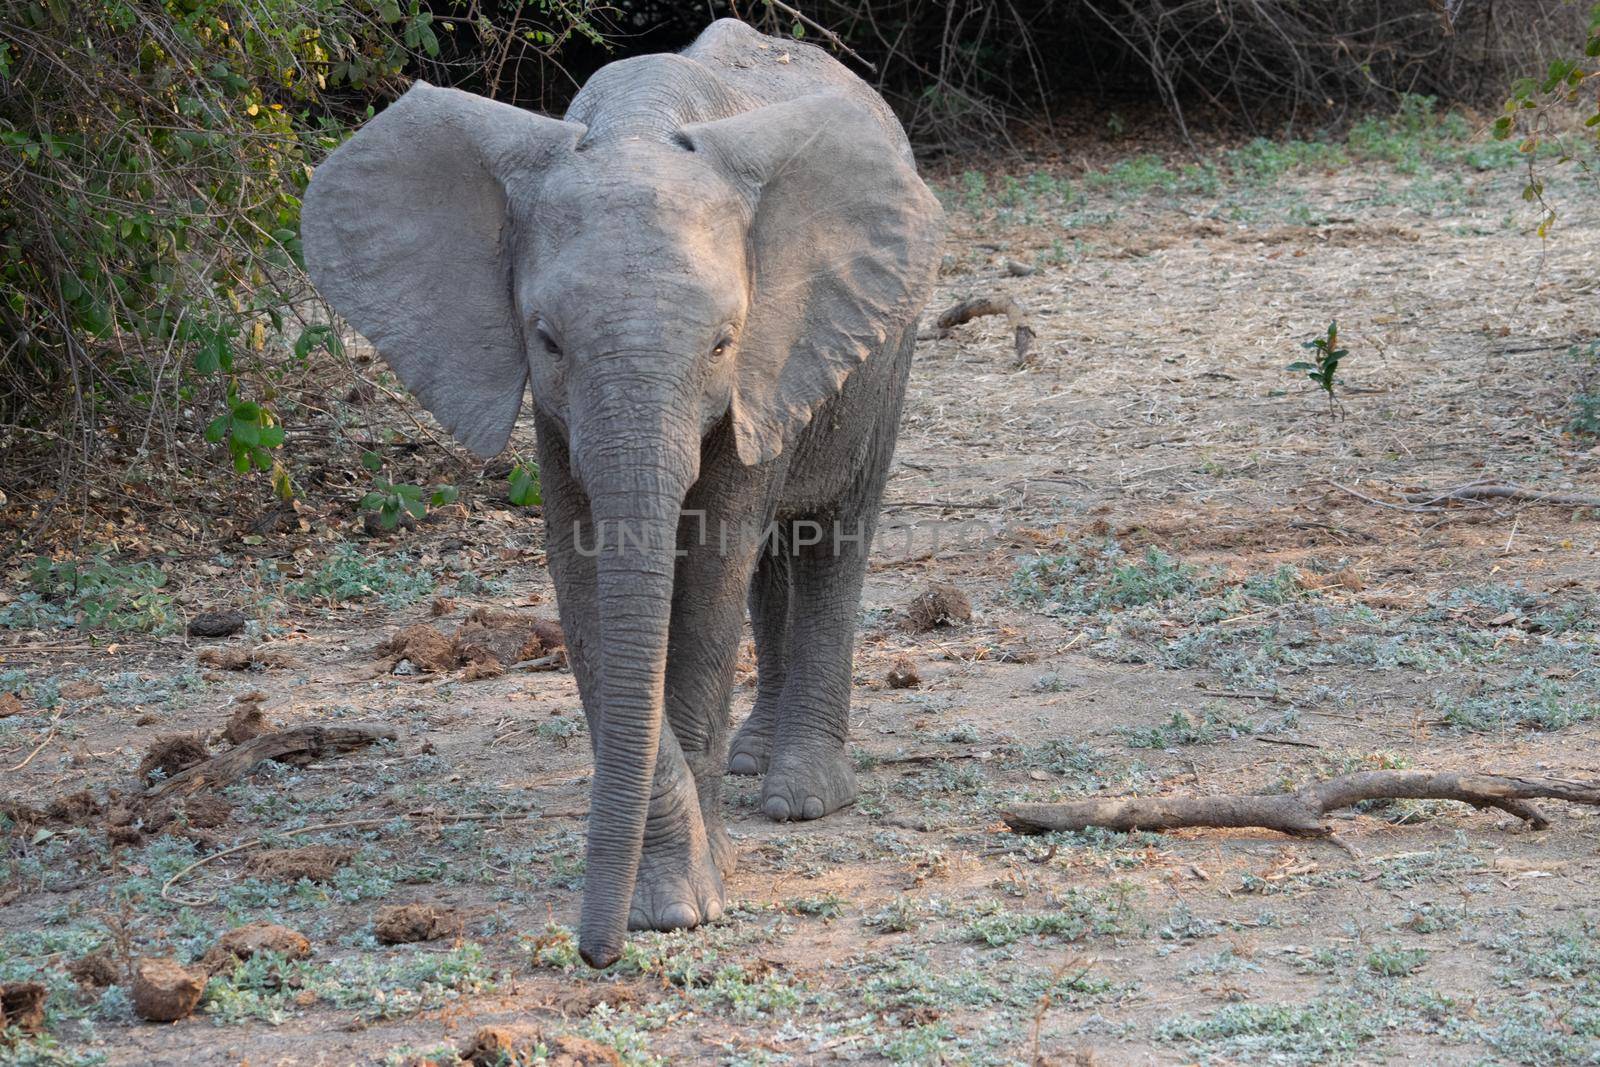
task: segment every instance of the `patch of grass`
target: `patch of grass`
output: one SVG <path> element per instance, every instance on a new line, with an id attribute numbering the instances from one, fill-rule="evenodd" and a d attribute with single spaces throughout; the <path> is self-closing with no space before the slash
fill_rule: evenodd
<path id="1" fill-rule="evenodd" d="M 969 910 L 967 920 L 960 933 L 961 940 L 990 947 L 1008 946 L 1026 938 L 1044 938 L 1061 941 L 1079 941 L 1090 937 L 1125 933 L 1132 929 L 1136 917 L 1131 903 L 1132 887 L 1120 884 L 1109 890 L 1091 891 L 1072 888 L 1052 902 L 1054 910 L 1026 913 L 1013 912 L 1005 908 L 996 899 L 981 903 Z"/>
<path id="2" fill-rule="evenodd" d="M 154 563 L 114 563 L 104 551 L 85 561 L 37 558 L 28 572 L 28 588 L 0 612 L 0 629 L 71 629 L 162 634 L 172 631 L 178 623 L 173 597 L 166 591 L 167 573 Z"/>
<path id="3" fill-rule="evenodd" d="M 814 897 L 794 898 L 784 902 L 783 909 L 791 914 L 821 918 L 826 921 L 841 917 L 845 912 L 848 901 L 844 898 L 832 893 L 827 893 Z"/>
<path id="4" fill-rule="evenodd" d="M 1062 554 L 1023 557 L 1012 581 L 1012 593 L 1020 602 L 1047 609 L 1052 615 L 1083 616 L 1150 605 L 1163 606 L 1198 596 L 1215 584 L 1215 580 L 1159 549 L 1149 546 L 1142 557 L 1130 558 L 1115 540 L 1070 545 Z"/>
<path id="5" fill-rule="evenodd" d="M 1425 949 L 1391 945 L 1378 947 L 1370 951 L 1364 961 L 1364 965 L 1368 971 L 1382 977 L 1403 977 L 1413 974 L 1425 964 L 1429 957 L 1429 952 Z"/>
<path id="6" fill-rule="evenodd" d="M 1349 1056 L 1376 1038 L 1381 1031 L 1369 1008 L 1349 998 L 1330 997 L 1304 1004 L 1254 1003 L 1231 1005 L 1202 1018 L 1186 1014 L 1157 1026 L 1155 1033 L 1156 1040 L 1186 1044 L 1193 1055 L 1239 1059 L 1266 1059 L 1272 1062 L 1308 1063 Z"/>
<path id="7" fill-rule="evenodd" d="M 375 598 L 391 609 L 406 606 L 432 594 L 437 581 L 435 574 L 412 561 L 380 554 L 368 556 L 351 544 L 341 544 L 313 571 L 286 586 L 287 595 L 304 600 L 321 600 L 337 603 Z"/>
<path id="8" fill-rule="evenodd" d="M 1145 728 L 1119 727 L 1117 731 L 1125 740 L 1130 748 L 1165 749 L 1182 746 L 1213 744 L 1252 735 L 1257 732 L 1255 727 L 1244 721 L 1235 719 L 1214 707 L 1206 707 L 1198 716 L 1180 709 L 1173 712 L 1168 722 L 1160 726 Z"/>
<path id="9" fill-rule="evenodd" d="M 1153 154 L 1146 154 L 1120 161 L 1103 171 L 1092 172 L 1083 179 L 1090 188 L 1111 193 L 1119 197 L 1133 198 L 1158 190 L 1168 192 L 1178 191 L 1179 175 L 1165 164 L 1161 157 Z"/>
<path id="10" fill-rule="evenodd" d="M 1448 724 L 1467 732 L 1488 733 L 1517 729 L 1551 731 L 1600 718 L 1600 701 L 1590 689 L 1581 695 L 1555 682 L 1546 681 L 1538 685 L 1534 692 L 1501 692 L 1484 696 L 1453 697 L 1440 693 L 1435 693 L 1434 702 Z"/>

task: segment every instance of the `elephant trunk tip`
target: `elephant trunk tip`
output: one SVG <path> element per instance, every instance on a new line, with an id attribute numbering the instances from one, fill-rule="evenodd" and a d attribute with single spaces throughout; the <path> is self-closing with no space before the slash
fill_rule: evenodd
<path id="1" fill-rule="evenodd" d="M 620 958 L 622 946 L 621 939 L 610 935 L 580 935 L 579 955 L 586 964 L 596 970 L 602 970 L 610 966 Z"/>

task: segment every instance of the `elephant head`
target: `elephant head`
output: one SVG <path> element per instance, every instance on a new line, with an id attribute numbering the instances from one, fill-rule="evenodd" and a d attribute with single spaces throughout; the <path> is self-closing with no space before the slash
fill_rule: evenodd
<path id="1" fill-rule="evenodd" d="M 915 174 L 908 152 L 862 104 L 823 93 L 704 122 L 666 122 L 651 133 L 593 131 L 469 94 L 419 83 L 330 156 L 316 171 L 303 204 L 303 244 L 310 276 L 335 309 L 368 338 L 415 396 L 465 445 L 485 456 L 504 447 L 530 380 L 536 405 L 564 433 L 573 470 L 604 538 L 597 567 L 599 710 L 580 948 L 591 965 L 605 966 L 620 953 L 635 881 L 660 731 L 677 528 L 684 496 L 697 477 L 704 438 L 728 421 L 742 463 L 771 463 L 858 365 L 916 318 L 931 285 L 941 227 L 938 204 Z"/>

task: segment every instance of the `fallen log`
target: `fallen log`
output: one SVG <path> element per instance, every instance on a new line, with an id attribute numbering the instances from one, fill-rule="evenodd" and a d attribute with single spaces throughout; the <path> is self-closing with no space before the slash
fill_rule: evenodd
<path id="1" fill-rule="evenodd" d="M 935 321 L 935 332 L 918 336 L 920 340 L 946 337 L 953 328 L 976 318 L 993 315 L 1005 315 L 1013 328 L 1016 366 L 1023 367 L 1029 365 L 1029 359 L 1036 333 L 1027 322 L 1025 312 L 1016 302 L 1007 297 L 969 297 L 941 313 Z"/>
<path id="2" fill-rule="evenodd" d="M 260 735 L 182 771 L 148 788 L 144 795 L 152 799 L 176 791 L 190 793 L 201 788 L 225 786 L 242 777 L 263 760 L 302 764 L 318 759 L 340 756 L 381 741 L 397 741 L 398 733 L 393 727 L 381 724 L 340 723 L 297 726 Z"/>
<path id="3" fill-rule="evenodd" d="M 1369 800 L 1392 799 L 1458 800 L 1477 807 L 1501 809 L 1527 822 L 1534 829 L 1545 829 L 1551 824 L 1531 800 L 1556 799 L 1600 807 L 1600 782 L 1478 773 L 1438 773 L 1422 771 L 1368 771 L 1311 784 L 1293 793 L 1269 795 L 1217 795 L 1205 797 L 1096 799 L 1070 802 L 1018 804 L 1000 814 L 1014 832 L 1035 834 L 1056 831 L 1077 831 L 1095 827 L 1121 831 L 1164 830 L 1188 827 L 1231 828 L 1265 828 L 1300 837 L 1331 837 L 1334 829 L 1322 818 L 1329 812 Z"/>

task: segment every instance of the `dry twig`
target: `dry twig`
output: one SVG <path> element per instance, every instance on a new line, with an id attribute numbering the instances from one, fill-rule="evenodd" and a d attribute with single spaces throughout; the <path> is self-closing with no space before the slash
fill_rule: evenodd
<path id="1" fill-rule="evenodd" d="M 1303 837 L 1330 837 L 1334 831 L 1322 818 L 1327 812 L 1376 799 L 1430 799 L 1462 801 L 1479 808 L 1496 808 L 1517 816 L 1536 829 L 1545 829 L 1551 824 L 1530 801 L 1543 797 L 1600 806 L 1600 783 L 1513 775 L 1407 771 L 1371 771 L 1346 775 L 1307 786 L 1295 792 L 1275 795 L 1219 795 L 1206 797 L 1097 799 L 1060 803 L 1019 804 L 1000 814 L 1013 831 L 1025 833 L 1082 830 L 1092 826 L 1121 831 L 1174 829 L 1184 827 L 1240 828 L 1259 827 Z"/>

